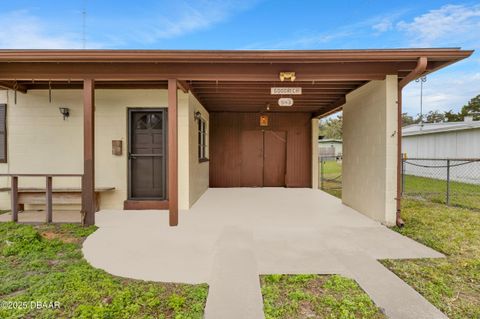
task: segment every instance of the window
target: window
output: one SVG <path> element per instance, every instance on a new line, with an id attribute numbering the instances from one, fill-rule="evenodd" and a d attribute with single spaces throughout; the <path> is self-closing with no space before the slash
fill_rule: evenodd
<path id="1" fill-rule="evenodd" d="M 207 152 L 207 127 L 206 122 L 203 118 L 199 117 L 197 120 L 198 126 L 198 156 L 199 162 L 208 161 Z"/>
<path id="2" fill-rule="evenodd" d="M 137 120 L 136 127 L 138 129 L 162 129 L 162 119 L 159 115 L 155 114 L 146 114 L 139 119 Z"/>
<path id="3" fill-rule="evenodd" d="M 0 104 L 0 163 L 6 163 L 7 161 L 7 148 L 6 127 L 6 104 Z"/>

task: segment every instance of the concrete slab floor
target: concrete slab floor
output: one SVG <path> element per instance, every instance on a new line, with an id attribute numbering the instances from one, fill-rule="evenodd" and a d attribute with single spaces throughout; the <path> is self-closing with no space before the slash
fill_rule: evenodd
<path id="1" fill-rule="evenodd" d="M 104 210 L 98 213 L 96 219 L 99 229 L 84 242 L 83 251 L 86 259 L 93 265 L 115 275 L 153 281 L 193 283 L 209 283 L 210 287 L 206 310 L 206 318 L 263 318 L 259 274 L 340 274 L 354 278 L 390 318 L 445 318 L 445 316 L 411 288 L 375 260 L 390 258 L 437 258 L 443 255 L 393 231 L 344 205 L 336 198 L 321 191 L 308 189 L 262 188 L 219 188 L 208 190 L 189 211 L 180 211 L 179 227 L 168 227 L 168 213 L 164 211 L 122 211 Z M 406 300 L 413 301 L 405 308 Z"/>

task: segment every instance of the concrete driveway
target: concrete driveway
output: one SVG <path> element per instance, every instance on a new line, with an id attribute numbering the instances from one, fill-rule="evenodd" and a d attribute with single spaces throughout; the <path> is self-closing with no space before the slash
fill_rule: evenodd
<path id="1" fill-rule="evenodd" d="M 355 279 L 390 318 L 447 318 L 410 287 L 375 260 L 391 258 L 439 258 L 441 254 L 393 231 L 344 205 L 336 198 L 321 191 L 308 189 L 264 188 L 208 189 L 191 210 L 180 212 L 179 227 L 168 227 L 168 214 L 163 211 L 100 211 L 96 217 L 99 229 L 84 242 L 83 251 L 86 259 L 93 265 L 115 275 L 153 281 L 192 283 L 208 283 L 210 287 L 205 318 L 263 318 L 263 306 L 259 283 L 259 274 L 341 274 Z"/>

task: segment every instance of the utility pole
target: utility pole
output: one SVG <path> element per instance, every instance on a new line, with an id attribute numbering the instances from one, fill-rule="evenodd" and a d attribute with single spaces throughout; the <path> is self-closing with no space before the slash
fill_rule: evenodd
<path id="1" fill-rule="evenodd" d="M 415 80 L 415 82 L 420 82 L 420 126 L 423 127 L 423 82 L 424 84 L 427 80 L 427 76 L 423 76 Z"/>

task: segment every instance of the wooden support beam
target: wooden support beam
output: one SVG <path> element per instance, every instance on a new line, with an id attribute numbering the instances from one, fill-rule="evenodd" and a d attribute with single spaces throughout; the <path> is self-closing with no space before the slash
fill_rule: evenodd
<path id="1" fill-rule="evenodd" d="M 15 90 L 22 93 L 27 93 L 27 89 L 26 86 L 23 85 L 15 82 L 16 81 L 0 81 L 0 88 L 7 89 Z"/>
<path id="2" fill-rule="evenodd" d="M 99 82 L 95 81 L 95 89 L 119 89 L 121 90 L 126 89 L 130 90 L 143 89 L 167 89 L 166 82 L 162 81 L 147 81 L 143 82 L 139 81 L 117 81 Z M 51 89 L 57 90 L 70 89 L 83 89 L 83 81 L 73 81 L 69 83 L 64 81 L 55 81 L 50 84 Z M 49 83 L 42 81 L 37 81 L 33 83 L 24 82 L 22 83 L 26 88 L 28 90 L 34 89 L 45 90 L 49 89 Z"/>
<path id="3" fill-rule="evenodd" d="M 349 81 L 345 80 L 340 82 L 332 82 L 324 81 L 320 82 L 308 81 L 283 82 L 273 81 L 274 82 L 266 81 L 262 82 L 254 81 L 249 82 L 245 81 L 192 81 L 190 85 L 196 89 L 239 89 L 266 88 L 269 90 L 270 87 L 278 86 L 285 87 L 302 87 L 302 89 L 343 89 L 350 90 L 355 88 L 364 83 L 364 81 Z"/>
<path id="4" fill-rule="evenodd" d="M 409 62 L 369 62 L 347 63 L 287 63 L 270 64 L 252 63 L 189 63 L 187 67 L 184 63 L 88 63 L 58 63 L 13 62 L 9 63 L 0 63 L 0 80 L 29 80 L 33 79 L 40 80 L 77 80 L 90 77 L 100 80 L 126 80 L 130 81 L 139 80 L 143 81 L 165 79 L 209 81 L 268 81 L 273 82 L 278 81 L 278 74 L 285 70 L 294 70 L 297 74 L 296 81 L 356 81 L 383 80 L 387 74 L 396 74 L 398 70 L 409 70 L 414 68 L 415 63 Z"/>
<path id="5" fill-rule="evenodd" d="M 343 96 L 325 108 L 325 111 L 323 111 L 317 112 L 313 114 L 312 118 L 320 118 L 328 116 L 341 110 L 343 106 L 346 102 L 346 100 L 345 96 Z"/>
<path id="6" fill-rule="evenodd" d="M 170 226 L 178 226 L 178 141 L 177 116 L 178 100 L 177 91 L 178 85 L 176 79 L 169 79 L 168 82 L 168 183 L 169 217 L 169 222 Z"/>
<path id="7" fill-rule="evenodd" d="M 267 112 L 266 107 L 256 106 L 244 106 L 246 107 L 241 107 L 233 109 L 227 109 L 220 107 L 210 109 L 209 112 L 212 113 L 216 112 L 229 113 L 241 112 L 246 113 L 252 113 Z M 321 108 L 317 107 L 302 107 L 301 109 L 292 107 L 271 107 L 269 112 L 276 113 L 299 113 L 297 112 L 306 113 L 312 113 L 316 112 Z"/>
<path id="8" fill-rule="evenodd" d="M 85 79 L 83 83 L 84 122 L 84 175 L 82 181 L 82 202 L 83 224 L 86 225 L 95 225 L 95 220 L 96 205 L 95 202 L 95 182 L 94 147 L 94 114 L 95 110 L 94 97 L 94 79 Z"/>
<path id="9" fill-rule="evenodd" d="M 180 90 L 182 90 L 183 93 L 188 93 L 190 89 L 190 88 L 189 84 L 185 81 L 177 81 L 177 85 Z"/>
<path id="10" fill-rule="evenodd" d="M 238 89 L 232 88 L 221 88 L 223 87 L 215 88 L 197 88 L 196 91 L 199 95 L 210 94 L 236 94 L 234 95 L 243 94 L 270 94 L 270 87 L 263 87 L 259 85 L 259 86 L 255 88 L 251 88 L 239 87 Z M 303 92 L 302 95 L 306 95 L 339 94 L 345 94 L 351 91 L 350 90 L 344 89 L 330 89 L 302 88 Z M 350 89 L 353 90 L 354 88 Z"/>
<path id="11" fill-rule="evenodd" d="M 46 179 L 46 223 L 51 223 L 53 218 L 52 219 L 53 215 L 52 196 L 52 176 L 47 176 Z"/>
<path id="12" fill-rule="evenodd" d="M 16 176 L 12 176 L 11 179 L 11 199 L 12 221 L 17 223 L 18 219 L 19 204 L 18 201 L 18 177 Z"/>
<path id="13" fill-rule="evenodd" d="M 335 99 L 344 94 L 312 94 L 292 95 L 286 95 L 282 96 L 278 95 L 272 95 L 268 92 L 254 93 L 246 94 L 236 92 L 238 93 L 198 93 L 200 98 L 211 99 L 241 99 L 246 100 L 253 99 L 274 99 L 278 100 L 281 97 L 290 97 L 295 100 L 318 99 L 322 99 L 331 98 Z"/>

